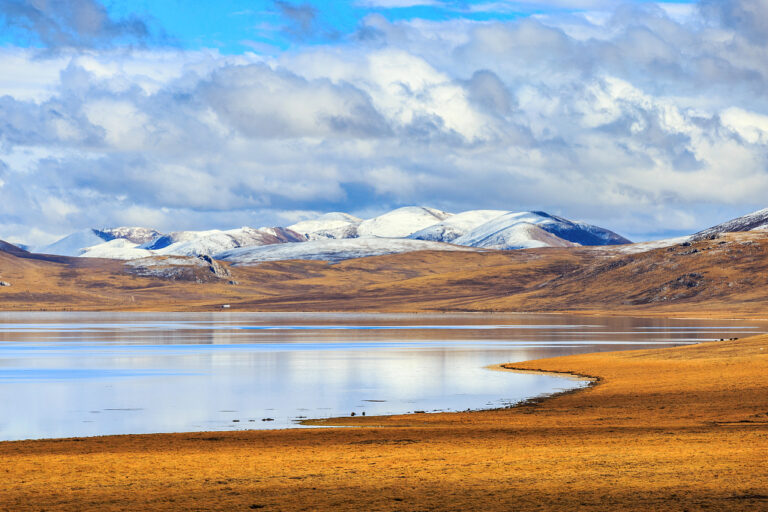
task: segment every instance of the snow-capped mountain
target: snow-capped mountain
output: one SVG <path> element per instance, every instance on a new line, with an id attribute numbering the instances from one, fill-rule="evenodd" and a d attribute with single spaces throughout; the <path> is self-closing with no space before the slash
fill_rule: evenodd
<path id="1" fill-rule="evenodd" d="M 214 259 L 226 261 L 236 264 L 250 264 L 267 261 L 294 260 L 318 260 L 336 262 L 349 259 L 398 253 L 432 250 L 439 251 L 471 251 L 476 249 L 443 243 L 405 239 L 392 239 L 368 237 L 349 239 L 322 239 L 292 244 L 284 244 L 255 247 L 248 247 L 230 250 L 214 255 Z"/>
<path id="2" fill-rule="evenodd" d="M 189 256 L 208 255 L 239 247 L 258 246 L 262 245 L 306 241 L 303 236 L 288 229 L 264 227 L 256 229 L 247 227 L 230 230 L 186 231 L 163 234 L 150 228 L 136 228 L 88 229 L 74 233 L 48 246 L 40 248 L 37 252 L 59 255 L 130 260 L 157 255 L 168 255 Z"/>
<path id="3" fill-rule="evenodd" d="M 117 228 L 109 228 L 98 230 L 101 233 L 106 235 L 112 239 L 125 239 L 136 244 L 144 244 L 153 241 L 163 234 L 154 229 L 142 227 L 119 227 Z"/>
<path id="4" fill-rule="evenodd" d="M 50 254 L 68 256 L 80 256 L 84 248 L 93 246 L 108 242 L 111 238 L 102 236 L 100 231 L 95 229 L 85 229 L 71 234 L 51 244 L 44 246 L 35 248 L 35 252 L 45 254 Z"/>
<path id="5" fill-rule="evenodd" d="M 182 231 L 165 234 L 149 228 L 90 229 L 77 232 L 39 250 L 52 254 L 129 260 L 154 256 L 189 256 L 212 255 L 230 258 L 239 263 L 293 258 L 337 260 L 366 256 L 418 250 L 463 250 L 458 247 L 497 249 L 513 249 L 583 245 L 610 245 L 631 243 L 626 239 L 606 229 L 540 212 L 510 212 L 498 210 L 475 210 L 454 214 L 431 208 L 414 206 L 400 208 L 367 220 L 339 212 L 330 213 L 283 228 L 241 228 L 228 230 Z"/>
<path id="6" fill-rule="evenodd" d="M 302 235 L 284 228 L 258 228 L 242 227 L 242 228 L 223 231 L 219 230 L 175 232 L 164 236 L 142 247 L 160 255 L 195 256 L 207 254 L 209 255 L 235 248 L 258 246 L 295 242 L 302 242 L 306 240 Z"/>
<path id="7" fill-rule="evenodd" d="M 721 233 L 757 230 L 768 230 L 768 207 L 728 221 L 701 231 L 691 236 L 692 240 L 700 240 L 715 236 Z"/>
<path id="8" fill-rule="evenodd" d="M 571 247 L 579 245 L 560 238 L 533 224 L 521 222 L 510 225 L 499 225 L 500 229 L 489 226 L 483 229 L 475 229 L 469 234 L 454 240 L 456 244 L 482 248 L 503 250 L 526 249 L 548 247 Z"/>
<path id="9" fill-rule="evenodd" d="M 51 254 L 69 256 L 82 256 L 85 249 L 91 247 L 118 239 L 125 239 L 137 245 L 151 241 L 162 234 L 153 229 L 138 227 L 119 227 L 117 228 L 93 229 L 81 230 L 65 237 L 49 245 L 35 248 L 35 252 L 46 254 Z"/>
<path id="10" fill-rule="evenodd" d="M 364 221 L 359 224 L 357 231 L 359 237 L 404 238 L 416 232 L 450 217 L 453 214 L 426 207 L 403 207 Z"/>
<path id="11" fill-rule="evenodd" d="M 358 235 L 357 229 L 363 219 L 345 213 L 337 212 L 332 212 L 321 216 L 315 219 L 302 221 L 292 225 L 286 228 L 304 236 L 307 240 L 336 239 L 356 238 Z"/>
<path id="12" fill-rule="evenodd" d="M 499 210 L 472 210 L 453 215 L 440 222 L 431 225 L 412 234 L 408 238 L 412 239 L 445 242 L 452 242 L 457 238 L 466 234 L 486 222 L 510 212 Z"/>
<path id="13" fill-rule="evenodd" d="M 464 235 L 453 240 L 453 244 L 477 247 L 503 249 L 515 249 L 541 247 L 564 247 L 578 245 L 614 245 L 631 243 L 630 241 L 608 230 L 583 223 L 578 223 L 542 212 L 510 212 L 495 218 L 477 227 Z"/>
<path id="14" fill-rule="evenodd" d="M 131 260 L 153 256 L 153 252 L 140 248 L 139 244 L 134 243 L 127 239 L 117 238 L 106 242 L 82 249 L 79 255 L 80 257 Z"/>

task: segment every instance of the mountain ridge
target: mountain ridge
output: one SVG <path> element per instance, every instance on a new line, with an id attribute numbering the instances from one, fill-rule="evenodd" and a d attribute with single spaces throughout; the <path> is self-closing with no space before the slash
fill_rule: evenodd
<path id="1" fill-rule="evenodd" d="M 419 241 L 449 244 L 461 247 L 510 250 L 539 247 L 564 247 L 589 244 L 600 245 L 624 244 L 630 241 L 606 229 L 542 212 L 515 212 L 500 210 L 471 210 L 455 214 L 424 206 L 408 206 L 398 208 L 369 219 L 363 219 L 344 212 L 332 212 L 283 227 L 239 228 L 227 230 L 181 231 L 166 233 L 150 228 L 137 227 L 95 228 L 78 231 L 35 251 L 77 257 L 95 257 L 127 260 L 158 256 L 195 256 L 206 255 L 224 258 L 243 256 L 244 252 L 238 249 L 320 241 L 326 242 L 281 250 L 275 249 L 250 251 L 254 257 L 273 257 L 282 254 L 308 259 L 318 259 L 323 253 L 335 260 L 343 255 L 358 257 L 416 250 Z M 351 239 L 376 239 L 390 242 L 339 242 Z M 438 245 L 434 250 L 450 250 Z"/>

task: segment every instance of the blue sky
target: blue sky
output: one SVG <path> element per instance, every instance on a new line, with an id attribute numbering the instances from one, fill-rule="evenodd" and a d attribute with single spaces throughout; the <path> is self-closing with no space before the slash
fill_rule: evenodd
<path id="1" fill-rule="evenodd" d="M 364 0 L 345 2 L 249 0 L 222 0 L 217 2 L 180 0 L 116 0 L 102 3 L 107 12 L 116 19 L 135 17 L 143 19 L 155 36 L 166 36 L 152 41 L 153 45 L 175 45 L 190 50 L 214 47 L 224 53 L 235 54 L 256 50 L 264 52 L 284 50 L 299 45 L 325 44 L 347 40 L 358 31 L 362 20 L 371 15 L 379 15 L 391 22 L 418 20 L 441 22 L 452 20 L 491 21 L 508 21 L 535 15 L 546 15 L 588 12 L 599 12 L 613 2 L 604 0 L 519 1 L 467 0 Z M 33 45 L 39 45 L 22 34 L 6 32 L 2 37 L 5 42 Z M 694 4 L 686 1 L 666 1 L 635 0 L 627 3 L 681 6 Z"/>
<path id="2" fill-rule="evenodd" d="M 139 224 L 165 231 L 290 224 L 329 211 L 345 211 L 364 217 L 414 203 L 454 212 L 472 209 L 541 210 L 598 224 L 638 241 L 688 233 L 764 206 L 768 191 L 768 0 L 703 0 L 699 2 L 619 2 L 604 0 L 499 1 L 363 0 L 356 2 L 190 1 L 0 0 L 0 238 L 40 245 L 77 229 Z"/>

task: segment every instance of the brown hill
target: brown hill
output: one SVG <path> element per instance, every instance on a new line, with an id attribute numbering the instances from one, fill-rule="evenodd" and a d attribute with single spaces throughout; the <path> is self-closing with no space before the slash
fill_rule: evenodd
<path id="1" fill-rule="evenodd" d="M 0 278 L 13 286 L 0 288 L 0 310 L 70 309 L 85 310 L 218 310 L 226 303 L 235 311 L 540 311 L 609 312 L 629 314 L 674 314 L 763 316 L 768 300 L 768 233 L 746 232 L 632 254 L 625 247 L 605 248 L 558 248 L 470 253 L 422 252 L 349 260 L 334 265 L 316 261 L 269 262 L 251 266 L 231 266 L 222 262 L 216 274 L 211 263 L 191 258 L 182 265 L 174 265 L 179 257 L 127 264 L 122 261 L 35 255 L 9 245 L 0 246 Z"/>

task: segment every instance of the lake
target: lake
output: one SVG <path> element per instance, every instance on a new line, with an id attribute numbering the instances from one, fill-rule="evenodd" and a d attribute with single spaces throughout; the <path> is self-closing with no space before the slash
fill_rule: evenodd
<path id="1" fill-rule="evenodd" d="M 297 427 L 301 419 L 365 414 L 370 415 L 461 410 L 505 407 L 532 397 L 586 385 L 579 381 L 554 376 L 491 371 L 487 365 L 579 353 L 661 347 L 768 332 L 766 321 L 681 320 L 522 314 L 371 314 L 143 313 L 0 313 L 0 440 L 169 432 Z"/>

